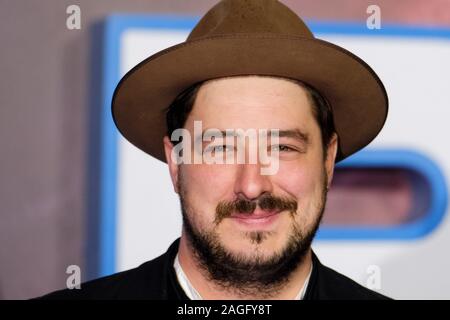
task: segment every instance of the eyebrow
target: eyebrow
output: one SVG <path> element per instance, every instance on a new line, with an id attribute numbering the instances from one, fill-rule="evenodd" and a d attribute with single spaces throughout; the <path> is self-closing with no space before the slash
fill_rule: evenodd
<path id="1" fill-rule="evenodd" d="M 293 129 L 285 130 L 278 130 L 278 134 L 279 138 L 285 137 L 287 138 L 291 138 L 295 139 L 304 144 L 309 145 L 310 143 L 310 139 L 309 134 L 304 132 L 297 128 Z M 227 130 L 216 130 L 216 133 L 220 133 L 223 136 L 229 135 L 233 136 L 237 136 L 233 129 L 229 129 Z M 197 137 L 196 140 L 201 140 L 207 130 L 212 130 L 210 129 L 206 129 L 202 131 L 202 135 Z M 270 135 L 274 129 L 270 129 L 266 131 L 268 131 L 268 135 Z M 242 129 L 245 131 L 247 130 Z"/>
<path id="2" fill-rule="evenodd" d="M 281 130 L 279 131 L 279 135 L 280 139 L 282 137 L 293 138 L 307 145 L 311 144 L 310 143 L 310 141 L 309 134 L 308 134 L 304 132 L 299 129 L 292 129 L 290 130 Z"/>

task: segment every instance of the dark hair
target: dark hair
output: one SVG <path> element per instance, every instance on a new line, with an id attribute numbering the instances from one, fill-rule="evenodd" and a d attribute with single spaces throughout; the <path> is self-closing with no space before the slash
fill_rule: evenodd
<path id="1" fill-rule="evenodd" d="M 309 85 L 298 80 L 283 78 L 301 86 L 306 92 L 310 103 L 312 107 L 313 114 L 321 130 L 322 143 L 324 154 L 326 158 L 327 148 L 335 131 L 332 110 L 328 102 L 316 89 Z M 186 121 L 193 107 L 198 91 L 204 82 L 199 82 L 192 85 L 179 94 L 167 109 L 166 116 L 167 134 L 170 138 L 174 130 L 184 127 Z"/>

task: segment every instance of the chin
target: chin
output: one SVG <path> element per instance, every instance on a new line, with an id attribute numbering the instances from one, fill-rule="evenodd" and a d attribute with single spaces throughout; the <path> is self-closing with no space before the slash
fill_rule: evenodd
<path id="1" fill-rule="evenodd" d="M 221 245 L 231 254 L 249 258 L 257 256 L 266 258 L 274 256 L 277 253 L 281 252 L 287 244 L 288 240 L 286 239 L 278 239 L 274 232 L 253 231 L 255 232 L 240 232 L 238 236 L 226 237 L 221 239 Z"/>

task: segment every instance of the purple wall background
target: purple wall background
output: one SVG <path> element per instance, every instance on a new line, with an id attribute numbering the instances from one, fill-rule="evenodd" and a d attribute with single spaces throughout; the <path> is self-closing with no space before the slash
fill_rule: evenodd
<path id="1" fill-rule="evenodd" d="M 129 0 L 125 1 L 99 0 L 66 1 L 56 0 L 35 1 L 23 0 L 0 0 L 0 204 L 0 299 L 20 299 L 33 297 L 65 286 L 67 265 L 77 264 L 83 268 L 86 264 L 86 216 L 88 132 L 90 108 L 95 108 L 97 89 L 93 76 L 97 62 L 94 58 L 100 56 L 99 48 L 92 45 L 93 27 L 111 13 L 172 13 L 202 15 L 217 1 L 182 0 Z M 367 5 L 372 4 L 380 5 L 383 23 L 399 23 L 432 26 L 450 26 L 450 2 L 443 0 L 360 1 L 340 0 L 336 1 L 316 0 L 282 0 L 305 19 L 320 19 L 365 21 Z M 68 30 L 66 26 L 66 7 L 74 3 L 81 6 L 82 30 Z"/>

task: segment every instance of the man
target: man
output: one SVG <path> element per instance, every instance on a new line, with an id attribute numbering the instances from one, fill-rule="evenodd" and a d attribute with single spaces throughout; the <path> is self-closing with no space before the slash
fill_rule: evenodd
<path id="1" fill-rule="evenodd" d="M 372 69 L 360 59 L 344 49 L 315 38 L 299 17 L 277 0 L 224 0 L 212 8 L 195 27 L 185 42 L 153 55 L 130 71 L 119 84 L 114 95 L 112 109 L 115 122 L 122 134 L 138 148 L 167 163 L 175 191 L 180 197 L 183 221 L 182 237 L 174 242 L 165 254 L 134 269 L 82 284 L 80 290 L 65 290 L 50 294 L 46 298 L 183 299 L 379 299 L 385 298 L 321 264 L 310 247 L 325 208 L 326 196 L 332 180 L 335 163 L 364 147 L 379 133 L 386 119 L 388 103 L 383 85 Z M 245 136 L 250 131 L 258 134 Z"/>

